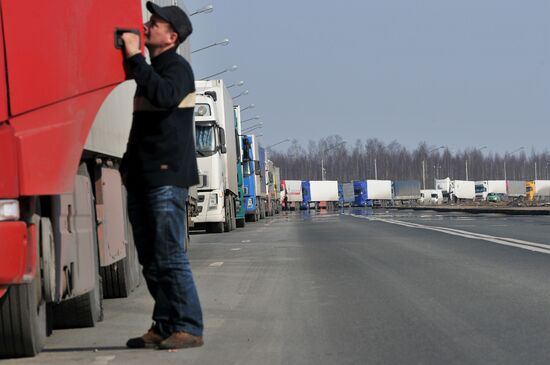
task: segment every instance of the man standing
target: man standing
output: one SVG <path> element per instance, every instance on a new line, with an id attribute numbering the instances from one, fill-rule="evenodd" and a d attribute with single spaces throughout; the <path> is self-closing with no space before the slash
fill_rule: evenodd
<path id="1" fill-rule="evenodd" d="M 139 37 L 131 33 L 124 33 L 121 37 L 124 43 L 127 69 L 138 85 L 134 100 L 134 115 L 128 145 L 120 167 L 120 171 L 128 191 L 128 209 L 139 259 L 149 292 L 154 299 L 153 324 L 145 335 L 128 340 L 127 346 L 131 348 L 156 347 L 163 349 L 197 347 L 203 344 L 202 334 L 203 328 L 202 313 L 187 254 L 186 213 L 186 202 L 188 187 L 199 183 L 193 135 L 193 117 L 195 102 L 194 74 L 188 62 L 176 53 L 177 48 L 192 32 L 191 22 L 183 10 L 176 6 L 162 7 L 147 1 L 146 5 L 152 16 L 144 26 L 145 44 L 151 56 L 151 66 L 147 63 L 140 50 Z"/>

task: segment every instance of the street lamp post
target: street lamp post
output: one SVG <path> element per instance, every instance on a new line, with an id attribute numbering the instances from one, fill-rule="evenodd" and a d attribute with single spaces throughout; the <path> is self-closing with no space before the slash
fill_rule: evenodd
<path id="1" fill-rule="evenodd" d="M 189 16 L 193 16 L 202 13 L 207 14 L 213 12 L 214 8 L 213 5 L 208 5 L 201 8 L 189 14 Z"/>
<path id="2" fill-rule="evenodd" d="M 229 44 L 230 42 L 231 41 L 227 38 L 226 38 L 222 40 L 223 41 L 213 43 L 209 45 L 192 51 L 191 53 L 195 53 L 212 47 L 220 45 L 221 46 L 225 46 Z"/>
<path id="3" fill-rule="evenodd" d="M 466 153 L 465 169 L 466 175 L 466 181 L 470 180 L 469 179 L 469 173 L 468 169 L 469 161 L 469 154 Z M 483 146 L 477 151 L 480 151 L 486 148 L 487 148 L 487 146 Z"/>
<path id="4" fill-rule="evenodd" d="M 245 119 L 247 120 L 242 120 L 241 123 L 247 122 L 253 120 L 259 120 L 260 118 L 260 116 L 258 115 L 256 116 L 251 118 Z"/>
<path id="5" fill-rule="evenodd" d="M 231 85 L 226 86 L 226 88 L 230 88 L 235 86 L 239 86 L 239 87 L 244 85 L 244 81 L 239 81 L 239 82 L 231 84 Z M 241 110 L 242 112 L 242 109 Z"/>
<path id="6" fill-rule="evenodd" d="M 241 114 L 244 110 L 251 109 L 255 108 L 255 104 L 251 104 L 246 107 L 244 108 L 241 108 Z"/>
<path id="7" fill-rule="evenodd" d="M 212 79 L 214 77 L 222 74 L 226 72 L 232 72 L 238 69 L 238 66 L 236 65 L 234 65 L 222 71 L 202 78 L 200 80 Z"/>
<path id="8" fill-rule="evenodd" d="M 263 122 L 260 122 L 256 124 L 249 127 L 242 131 L 242 133 L 248 133 L 253 130 L 260 128 L 262 128 L 263 124 Z"/>
<path id="9" fill-rule="evenodd" d="M 510 153 L 506 152 L 504 156 L 504 179 L 506 182 L 507 178 L 506 161 L 507 157 L 512 155 L 524 149 L 523 145 L 522 147 L 519 148 Z"/>
<path id="10" fill-rule="evenodd" d="M 322 154 L 321 163 L 321 174 L 323 182 L 325 179 L 326 181 L 326 172 L 324 168 L 324 154 L 329 151 L 338 147 L 346 143 L 346 141 L 343 141 L 325 149 Z"/>
<path id="11" fill-rule="evenodd" d="M 245 90 L 238 95 L 232 98 L 235 99 L 239 97 L 244 95 L 248 95 L 249 94 L 249 90 Z"/>
<path id="12" fill-rule="evenodd" d="M 288 142 L 291 140 L 289 139 L 286 139 L 282 140 L 276 143 L 270 145 L 265 148 L 268 149 L 269 149 L 275 146 L 283 143 Z"/>
<path id="13" fill-rule="evenodd" d="M 423 189 L 426 189 L 425 184 L 425 179 L 426 159 L 424 158 L 422 162 L 422 173 L 423 185 Z M 428 151 L 427 155 L 428 155 L 437 150 L 445 148 L 445 146 L 440 146 L 438 147 L 433 149 L 429 151 Z"/>

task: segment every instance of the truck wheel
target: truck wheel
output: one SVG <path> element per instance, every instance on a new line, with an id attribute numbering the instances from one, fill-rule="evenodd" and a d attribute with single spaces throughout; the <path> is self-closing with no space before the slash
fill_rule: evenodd
<path id="1" fill-rule="evenodd" d="M 37 278 L 32 283 L 28 284 L 11 286 L 6 294 L 0 300 L 0 358 L 17 357 L 27 357 L 34 356 L 40 352 L 43 348 L 46 336 L 46 302 L 36 296 L 39 286 Z"/>
<path id="2" fill-rule="evenodd" d="M 236 219 L 236 227 L 240 228 L 244 228 L 246 223 L 245 222 L 245 218 L 240 218 L 242 219 Z"/>
<path id="3" fill-rule="evenodd" d="M 42 295 L 42 289 L 39 262 L 39 257 L 37 257 L 37 266 L 34 280 L 28 284 L 10 286 L 6 294 L 0 300 L 0 358 L 17 357 L 27 357 L 34 356 L 42 350 L 47 334 L 47 308 L 46 303 Z M 41 240 L 40 229 L 40 217 L 36 214 L 32 219 L 36 225 L 37 239 Z M 40 253 L 39 248 L 41 243 L 37 241 L 37 255 Z"/>
<path id="4" fill-rule="evenodd" d="M 231 208 L 230 201 L 226 196 L 224 199 L 225 214 L 224 231 L 226 232 L 230 232 L 231 230 Z"/>
<path id="5" fill-rule="evenodd" d="M 89 292 L 62 302 L 53 306 L 54 328 L 64 328 L 93 327 L 95 324 L 103 319 L 103 288 L 102 281 L 99 270 L 99 257 L 97 235 L 94 233 L 93 252 L 95 253 L 91 263 L 95 269 L 95 284 L 93 289 Z M 84 163 L 79 168 L 78 175 L 90 178 Z M 90 194 L 90 199 L 92 199 L 90 217 L 96 217 L 93 198 Z M 93 218 L 93 232 L 97 232 L 96 222 Z"/>
<path id="6" fill-rule="evenodd" d="M 129 270 L 130 270 L 129 258 L 127 255 L 125 258 L 110 265 L 105 267 L 101 267 L 100 271 L 103 287 L 103 298 L 126 298 L 131 291 Z"/>
<path id="7" fill-rule="evenodd" d="M 235 203 L 234 199 L 231 199 L 231 230 L 235 230 L 237 228 L 236 217 Z"/>
<path id="8" fill-rule="evenodd" d="M 266 207 L 264 202 L 261 203 L 260 214 L 260 219 L 265 219 L 266 217 Z"/>
<path id="9" fill-rule="evenodd" d="M 103 298 L 126 298 L 139 284 L 139 266 L 130 223 L 127 212 L 127 195 L 126 190 L 123 186 L 123 192 L 122 196 L 125 225 L 125 230 L 128 243 L 126 246 L 126 257 L 108 266 L 99 268 L 103 284 Z"/>
<path id="10" fill-rule="evenodd" d="M 210 222 L 212 223 L 207 223 L 206 229 L 207 233 L 223 233 L 224 231 L 224 223 L 222 222 Z"/>

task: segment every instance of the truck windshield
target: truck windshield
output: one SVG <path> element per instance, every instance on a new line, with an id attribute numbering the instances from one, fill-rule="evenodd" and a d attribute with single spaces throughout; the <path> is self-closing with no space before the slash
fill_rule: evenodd
<path id="1" fill-rule="evenodd" d="M 197 154 L 200 156 L 207 156 L 211 155 L 216 152 L 215 128 L 214 125 L 208 124 L 210 125 L 196 125 L 196 144 Z"/>

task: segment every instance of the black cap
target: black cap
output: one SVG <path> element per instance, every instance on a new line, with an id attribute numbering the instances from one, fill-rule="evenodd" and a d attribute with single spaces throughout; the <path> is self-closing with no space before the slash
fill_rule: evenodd
<path id="1" fill-rule="evenodd" d="M 161 7 L 155 4 L 150 1 L 149 0 L 146 4 L 147 9 L 153 14 L 158 16 L 170 24 L 175 32 L 178 34 L 178 39 L 181 44 L 192 32 L 192 26 L 191 22 L 189 18 L 181 8 L 177 6 L 171 6 Z"/>

